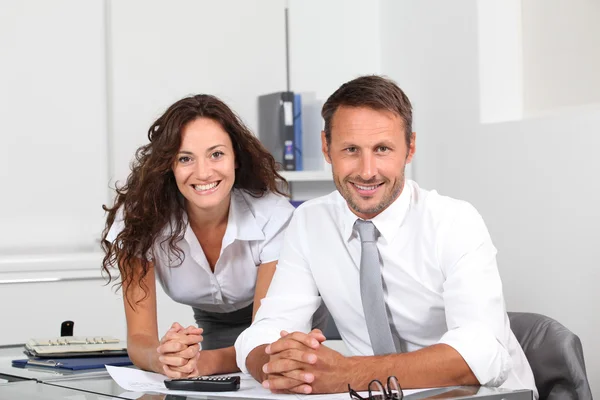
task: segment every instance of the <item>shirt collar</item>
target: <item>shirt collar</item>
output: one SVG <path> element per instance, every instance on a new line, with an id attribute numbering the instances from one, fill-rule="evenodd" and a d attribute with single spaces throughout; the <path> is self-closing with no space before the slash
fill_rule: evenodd
<path id="1" fill-rule="evenodd" d="M 236 189 L 231 191 L 230 204 L 227 226 L 223 242 L 224 246 L 236 240 L 242 240 L 246 241 L 257 240 L 264 240 L 265 236 L 246 200 L 240 190 Z M 189 242 L 190 235 L 194 235 L 188 221 L 188 216 L 184 209 L 183 216 L 183 221 L 186 227 L 184 238 Z M 168 237 L 172 235 L 172 225 L 175 225 L 173 220 L 164 227 L 159 236 Z"/>
<path id="2" fill-rule="evenodd" d="M 230 210 L 229 208 L 228 225 L 225 233 L 224 244 L 229 239 L 232 241 L 237 239 L 238 240 L 250 241 L 255 240 L 264 240 L 265 236 L 263 231 L 259 225 L 248 203 L 241 190 L 235 189 L 231 192 Z"/>
<path id="3" fill-rule="evenodd" d="M 402 225 L 409 210 L 412 196 L 411 184 L 406 180 L 400 196 L 389 206 L 379 214 L 370 220 L 374 223 L 381 236 L 386 243 L 391 243 L 398 233 L 399 229 Z M 343 203 L 343 224 L 342 228 L 346 241 L 350 241 L 356 233 L 354 229 L 354 225 L 358 217 L 351 211 L 343 197 L 339 194 L 339 198 Z"/>

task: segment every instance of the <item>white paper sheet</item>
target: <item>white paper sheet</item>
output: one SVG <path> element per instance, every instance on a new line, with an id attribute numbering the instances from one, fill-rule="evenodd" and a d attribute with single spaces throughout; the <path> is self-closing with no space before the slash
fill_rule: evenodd
<path id="1" fill-rule="evenodd" d="M 131 368 L 122 367 L 106 366 L 107 370 L 115 382 L 124 389 L 135 392 L 153 392 L 184 395 L 196 395 L 240 398 L 241 397 L 263 399 L 286 399 L 299 397 L 295 395 L 288 395 L 274 394 L 264 388 L 255 380 L 251 376 L 243 374 L 234 374 L 241 376 L 240 390 L 231 392 L 206 392 L 184 391 L 168 390 L 164 384 L 164 380 L 168 378 L 163 375 Z"/>
<path id="2" fill-rule="evenodd" d="M 208 392 L 182 391 L 170 390 L 164 385 L 164 381 L 167 377 L 157 373 L 148 372 L 133 368 L 109 366 L 107 364 L 106 369 L 115 382 L 124 389 L 133 392 L 153 392 L 178 395 L 198 395 L 220 397 L 271 399 L 290 399 L 313 400 L 349 400 L 349 393 L 344 393 L 317 395 L 274 394 L 262 387 L 260 383 L 255 380 L 249 375 L 239 373 L 229 375 L 239 375 L 241 379 L 239 391 L 229 392 Z M 415 393 L 422 390 L 404 390 L 404 395 Z M 359 392 L 364 397 L 368 396 L 366 392 Z"/>

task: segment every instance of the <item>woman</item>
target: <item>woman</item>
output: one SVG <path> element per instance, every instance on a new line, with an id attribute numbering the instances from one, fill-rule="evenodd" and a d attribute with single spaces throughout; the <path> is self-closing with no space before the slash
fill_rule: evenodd
<path id="1" fill-rule="evenodd" d="M 233 345 L 240 332 L 249 326 L 266 292 L 275 270 L 284 231 L 294 210 L 280 189 L 280 185 L 288 183 L 277 173 L 275 160 L 228 106 L 214 96 L 197 95 L 175 102 L 148 130 L 149 143 L 138 149 L 132 171 L 123 187 L 118 188 L 114 207 L 104 208 L 108 215 L 102 238 L 104 252 L 103 269 L 111 279 L 110 267 L 119 267 L 127 324 L 128 353 L 134 364 L 143 369 L 162 373 L 172 378 L 232 372 L 237 370 Z M 198 327 L 184 328 L 176 322 L 158 342 L 155 277 L 159 280 L 166 293 L 175 301 L 192 306 Z M 202 340 L 202 352 L 197 345 Z"/>

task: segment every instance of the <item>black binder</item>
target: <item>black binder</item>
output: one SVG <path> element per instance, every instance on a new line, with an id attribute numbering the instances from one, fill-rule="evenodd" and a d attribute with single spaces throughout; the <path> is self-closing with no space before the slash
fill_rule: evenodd
<path id="1" fill-rule="evenodd" d="M 295 113 L 294 106 L 294 93 L 289 91 L 283 91 L 259 96 L 259 123 L 258 136 L 260 140 L 267 149 L 274 157 L 276 162 L 280 162 L 284 170 L 292 171 L 296 170 L 296 154 L 295 150 L 298 144 L 295 143 L 294 120 Z"/>

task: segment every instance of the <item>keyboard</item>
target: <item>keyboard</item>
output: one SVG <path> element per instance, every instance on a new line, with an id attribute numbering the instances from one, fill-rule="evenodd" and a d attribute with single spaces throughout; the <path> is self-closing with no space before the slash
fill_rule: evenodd
<path id="1" fill-rule="evenodd" d="M 63 336 L 65 337 L 43 338 L 30 339 L 25 345 L 27 352 L 34 356 L 41 357 L 68 357 L 108 355 L 106 356 L 127 355 L 127 346 L 125 342 L 111 336 L 85 336 Z"/>

